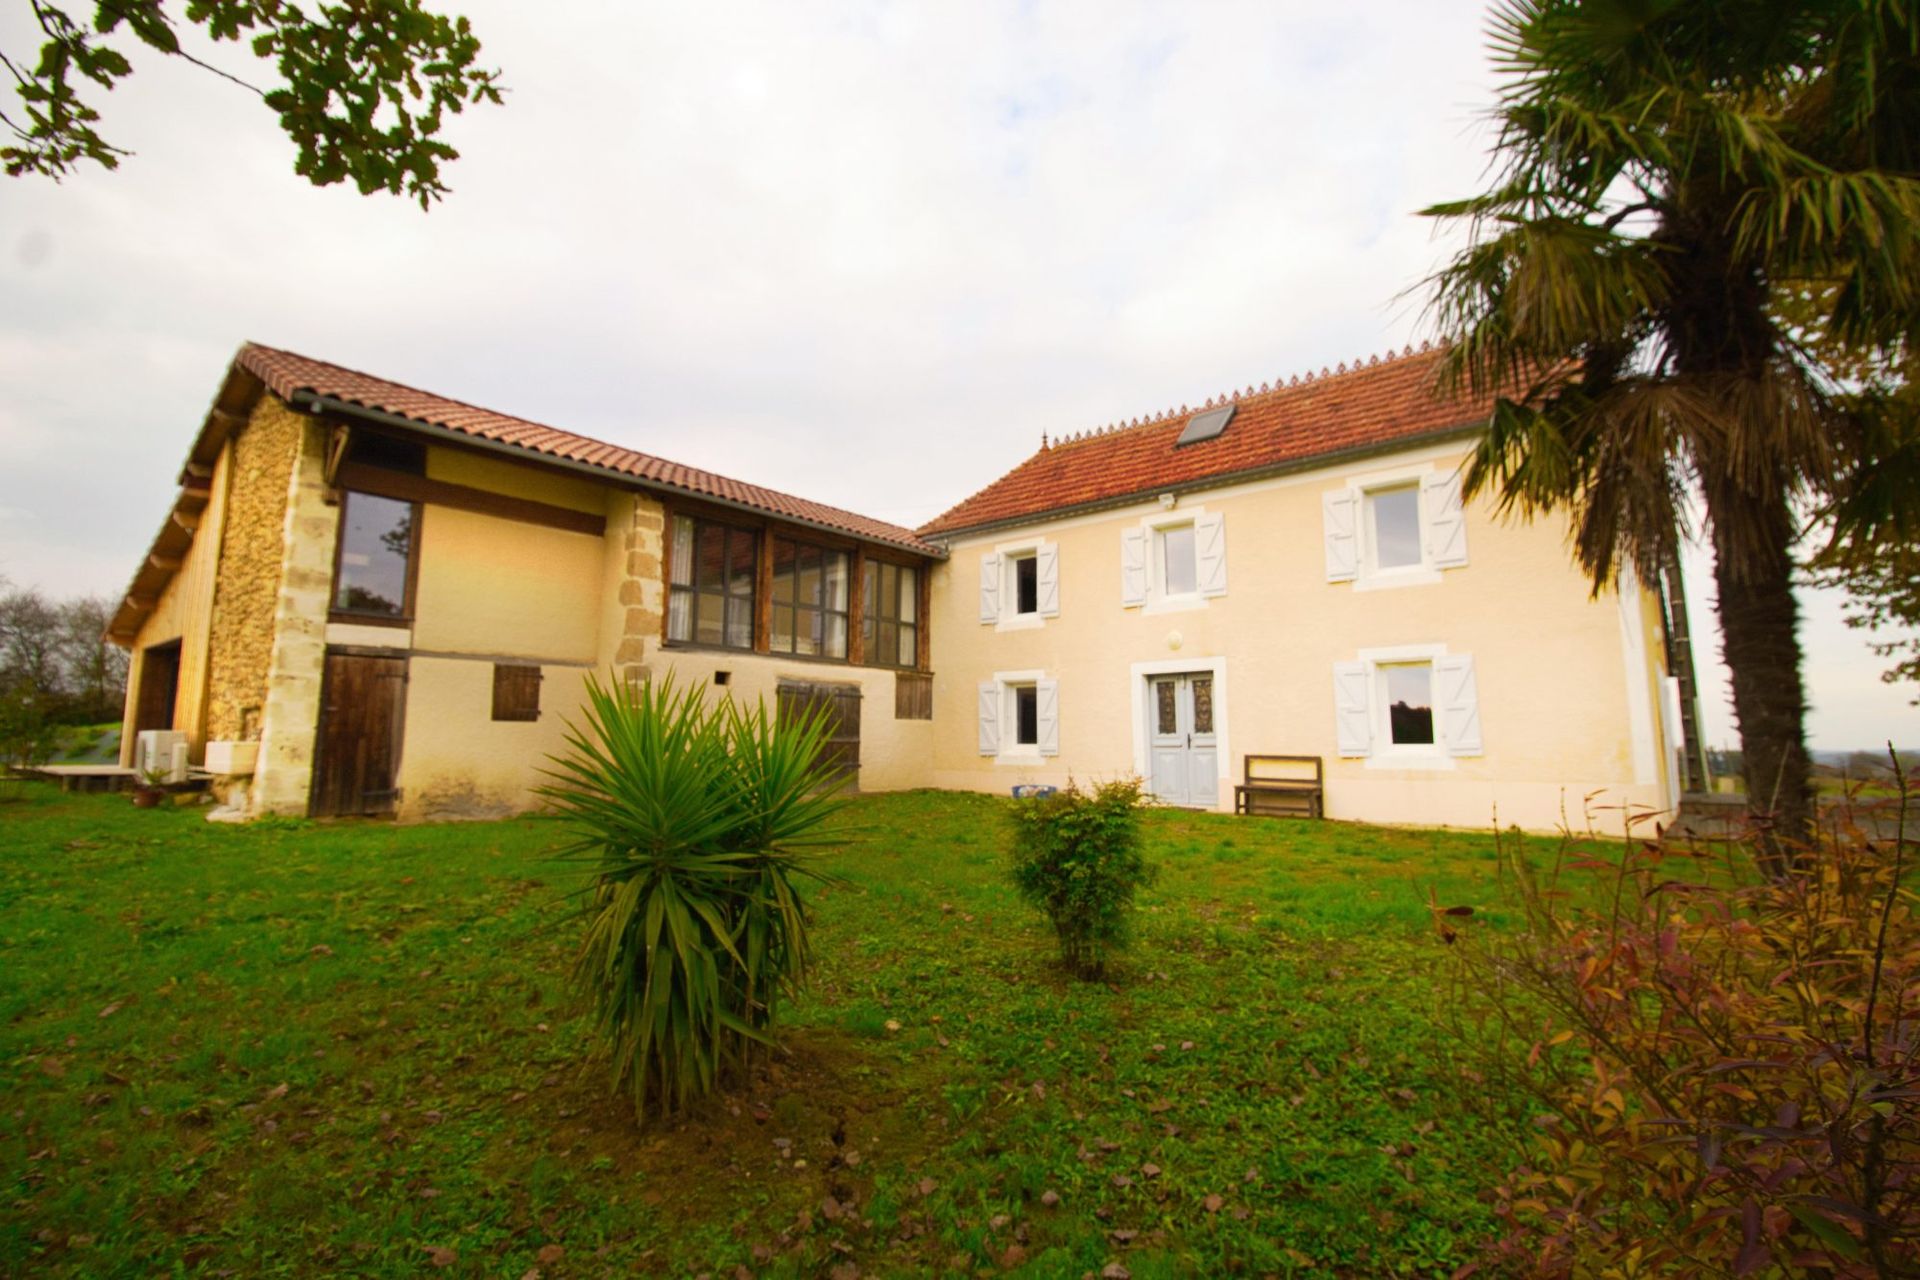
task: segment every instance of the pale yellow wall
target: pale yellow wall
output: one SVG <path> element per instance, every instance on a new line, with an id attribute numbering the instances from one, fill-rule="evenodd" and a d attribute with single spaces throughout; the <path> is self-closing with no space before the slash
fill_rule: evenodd
<path id="1" fill-rule="evenodd" d="M 566 720 L 578 719 L 587 669 L 579 666 L 542 665 L 541 718 L 531 722 L 492 721 L 492 662 L 414 655 L 409 662 L 404 741 L 399 782 L 402 792 L 399 816 L 404 820 L 487 819 L 520 811 L 538 804 L 532 789 L 543 781 L 539 773 L 549 765 L 549 756 L 563 750 Z"/>
<path id="2" fill-rule="evenodd" d="M 889 670 L 778 658 L 770 655 L 699 650 L 662 649 L 654 653 L 650 662 L 656 676 L 670 671 L 677 682 L 699 684 L 715 696 L 730 696 L 748 706 L 763 701 L 771 710 L 781 678 L 811 683 L 857 684 L 862 694 L 859 790 L 870 792 L 910 789 L 929 785 L 936 732 L 952 732 L 956 726 L 940 724 L 938 706 L 935 721 L 895 719 L 895 673 Z M 712 682 L 715 671 L 727 671 L 731 676 L 724 692 Z M 962 727 L 969 734 L 973 733 L 971 719 Z"/>
<path id="3" fill-rule="evenodd" d="M 430 504 L 422 511 L 413 644 L 419 650 L 523 657 L 590 664 L 596 657 L 601 612 L 599 595 L 606 547 L 603 538 Z"/>
<path id="4" fill-rule="evenodd" d="M 210 640 L 215 583 L 231 474 L 232 444 L 226 445 L 216 459 L 209 497 L 181 566 L 168 581 L 153 612 L 145 620 L 130 645 L 133 656 L 124 724 L 132 723 L 146 648 L 176 640 L 181 642 L 180 670 L 173 716 L 173 727 L 188 734 L 193 761 L 201 760 L 204 747 Z M 124 736 L 121 750 L 122 766 L 131 766 L 134 741 Z"/>
<path id="5" fill-rule="evenodd" d="M 605 507 L 610 487 L 591 479 L 518 463 L 470 450 L 431 444 L 427 449 L 426 468 L 428 478 L 599 515 Z"/>
<path id="6" fill-rule="evenodd" d="M 1227 746 L 1217 804 L 1227 809 L 1246 753 L 1314 754 L 1326 760 L 1329 817 L 1479 827 L 1494 821 L 1545 830 L 1558 824 L 1564 803 L 1578 826 L 1590 791 L 1604 791 L 1603 803 L 1664 803 L 1659 782 L 1636 782 L 1628 720 L 1628 682 L 1618 601 L 1592 598 L 1557 522 L 1502 524 L 1484 502 L 1468 510 L 1468 565 L 1444 573 L 1438 583 L 1374 590 L 1326 581 L 1321 494 L 1357 478 L 1427 460 L 1449 471 L 1462 457 L 1458 449 L 1419 452 L 1252 485 L 1185 495 L 1176 510 L 1218 512 L 1226 521 L 1228 593 L 1188 612 L 1154 613 L 1121 606 L 1121 530 L 1160 510 L 1157 503 L 967 538 L 933 579 L 936 741 L 933 786 L 1001 791 L 1017 782 L 1100 778 L 1132 773 L 1136 767 L 1132 663 L 1224 657 Z M 1441 772 L 1373 768 L 1337 753 L 1332 670 L 1364 649 L 1437 643 L 1474 657 L 1486 753 Z M 997 671 L 1040 670 L 1059 681 L 1060 753 L 1049 761 L 1001 765 L 977 753 L 975 687 Z M 1037 535 L 1059 544 L 1060 614 L 1035 630 L 1001 630 L 977 620 L 981 553 Z M 1658 661 L 1657 631 L 1648 652 Z"/>

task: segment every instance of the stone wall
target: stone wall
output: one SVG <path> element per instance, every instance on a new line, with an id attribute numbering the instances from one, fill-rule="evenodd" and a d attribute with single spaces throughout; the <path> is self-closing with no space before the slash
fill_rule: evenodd
<path id="1" fill-rule="evenodd" d="M 617 530 L 610 518 L 609 537 L 618 537 L 619 581 L 617 590 L 619 629 L 612 659 L 613 668 L 622 678 L 646 678 L 645 664 L 650 645 L 657 648 L 662 632 L 665 606 L 666 576 L 662 558 L 665 522 L 662 505 L 637 493 L 633 498 L 630 518 L 621 521 Z"/>
<path id="2" fill-rule="evenodd" d="M 326 633 L 339 509 L 330 503 L 324 475 L 325 429 L 316 419 L 299 419 L 299 452 L 290 476 L 280 541 L 282 551 L 261 722 L 261 748 L 249 802 L 249 814 L 299 816 L 307 813 L 325 664 Z"/>
<path id="3" fill-rule="evenodd" d="M 244 430 L 233 440 L 229 461 L 227 499 L 211 625 L 206 737 L 212 740 L 257 740 L 260 736 L 282 569 L 290 479 L 299 452 L 305 420 L 276 397 L 264 394 Z"/>

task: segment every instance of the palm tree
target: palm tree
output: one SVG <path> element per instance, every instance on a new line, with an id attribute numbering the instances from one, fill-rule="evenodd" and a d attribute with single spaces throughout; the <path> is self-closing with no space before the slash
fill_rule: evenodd
<path id="1" fill-rule="evenodd" d="M 1503 80 L 1490 191 L 1425 213 L 1468 224 L 1469 245 L 1431 278 L 1431 315 L 1450 345 L 1443 383 L 1501 397 L 1466 477 L 1468 492 L 1492 491 L 1505 513 L 1570 512 L 1575 556 L 1600 591 L 1630 563 L 1651 581 L 1684 537 L 1689 491 L 1704 499 L 1724 642 L 1762 858 L 1772 868 L 1811 838 L 1813 810 L 1793 575 L 1795 545 L 1811 515 L 1826 513 L 1863 538 L 1920 494 L 1885 482 L 1874 464 L 1892 459 L 1899 425 L 1838 382 L 1782 304 L 1819 298 L 1822 335 L 1853 350 L 1895 352 L 1920 335 L 1920 0 L 1500 0 L 1489 24 L 1492 47 Z"/>

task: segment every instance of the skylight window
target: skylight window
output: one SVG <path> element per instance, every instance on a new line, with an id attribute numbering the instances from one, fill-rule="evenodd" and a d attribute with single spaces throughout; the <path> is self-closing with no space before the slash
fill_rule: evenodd
<path id="1" fill-rule="evenodd" d="M 1221 434 L 1234 414 L 1237 406 L 1229 404 L 1198 413 L 1191 417 L 1176 443 L 1176 447 L 1200 442 L 1214 438 Z"/>

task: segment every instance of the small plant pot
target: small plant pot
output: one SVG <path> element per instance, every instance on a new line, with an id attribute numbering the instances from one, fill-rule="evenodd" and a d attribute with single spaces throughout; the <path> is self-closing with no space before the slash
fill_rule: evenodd
<path id="1" fill-rule="evenodd" d="M 163 790 L 151 788 L 136 788 L 132 794 L 132 801 L 136 808 L 148 809 L 158 807 L 165 794 Z"/>

